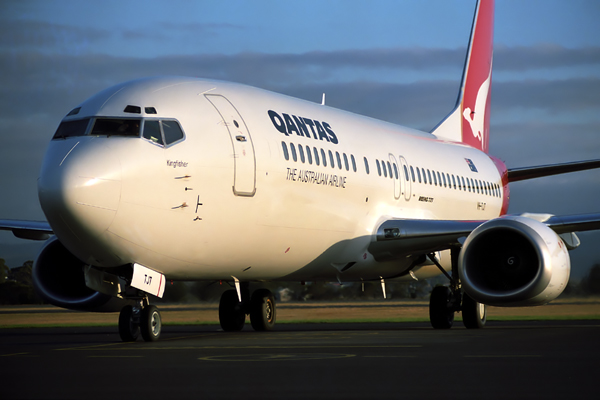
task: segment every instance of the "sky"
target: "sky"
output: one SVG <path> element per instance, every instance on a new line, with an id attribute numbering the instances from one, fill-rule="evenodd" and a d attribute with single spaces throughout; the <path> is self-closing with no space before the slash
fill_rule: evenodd
<path id="1" fill-rule="evenodd" d="M 46 146 L 62 118 L 74 107 L 97 92 L 121 82 L 146 76 L 179 75 L 234 81 L 318 102 L 326 92 L 327 105 L 429 132 L 450 111 L 456 100 L 475 3 L 471 0 L 408 0 L 230 1 L 53 1 L 3 0 L 0 6 L 0 218 L 45 220 L 37 199 L 36 182 Z M 593 0 L 497 0 L 492 95 L 490 153 L 505 161 L 509 168 L 600 158 L 600 2 Z M 534 212 L 561 214 L 600 212 L 600 169 L 511 184 L 511 213 Z M 600 253 L 594 244 L 600 242 L 600 233 L 580 233 L 583 245 L 571 254 L 574 278 L 581 278 L 592 264 L 600 261 Z M 33 259 L 36 253 L 6 232 L 0 232 L 0 249 L 9 252 L 19 249 L 19 260 Z"/>

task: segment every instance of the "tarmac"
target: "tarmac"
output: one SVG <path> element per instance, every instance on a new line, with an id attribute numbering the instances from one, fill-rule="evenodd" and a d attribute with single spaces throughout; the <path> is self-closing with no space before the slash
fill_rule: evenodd
<path id="1" fill-rule="evenodd" d="M 164 326 L 161 341 L 122 343 L 115 327 L 0 329 L 0 398 L 5 399 L 159 399 L 383 399 L 388 398 L 427 399 L 471 399 L 568 398 L 597 397 L 598 390 L 600 320 L 581 321 L 507 322 L 492 321 L 483 330 L 468 330 L 460 326 L 447 330 L 433 330 L 428 323 L 280 324 L 272 332 L 254 332 L 248 324 L 241 333 L 221 332 L 218 325 L 185 326 Z"/>

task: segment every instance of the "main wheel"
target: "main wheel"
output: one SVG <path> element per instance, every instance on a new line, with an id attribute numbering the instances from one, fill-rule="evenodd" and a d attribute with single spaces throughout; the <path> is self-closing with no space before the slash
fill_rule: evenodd
<path id="1" fill-rule="evenodd" d="M 250 319 L 253 329 L 257 331 L 265 331 L 272 330 L 275 324 L 276 318 L 276 308 L 274 298 L 271 292 L 267 289 L 258 289 L 253 293 L 250 304 Z"/>
<path id="2" fill-rule="evenodd" d="M 487 318 L 486 311 L 486 305 L 478 302 L 474 300 L 469 296 L 465 293 L 463 293 L 462 304 L 462 313 L 463 323 L 466 328 L 473 329 L 483 328 L 485 326 Z"/>
<path id="3" fill-rule="evenodd" d="M 430 297 L 429 314 L 430 312 L 430 321 L 433 328 L 438 329 L 448 329 L 452 327 L 454 319 L 454 311 L 451 307 L 452 294 L 451 289 L 445 286 L 436 286 L 433 290 Z"/>
<path id="4" fill-rule="evenodd" d="M 118 325 L 119 329 L 119 334 L 122 341 L 127 342 L 131 342 L 136 341 L 140 331 L 139 324 L 134 321 L 134 317 L 133 308 L 131 305 L 126 305 L 128 306 L 123 307 L 120 313 Z"/>
<path id="5" fill-rule="evenodd" d="M 144 340 L 148 342 L 156 341 L 160 338 L 162 325 L 160 312 L 157 307 L 153 305 L 149 305 L 142 309 L 140 320 L 140 328 L 141 334 Z"/>
<path id="6" fill-rule="evenodd" d="M 245 321 L 245 314 L 242 305 L 239 301 L 236 290 L 228 290 L 222 294 L 219 305 L 219 319 L 221 327 L 225 331 L 242 331 Z"/>

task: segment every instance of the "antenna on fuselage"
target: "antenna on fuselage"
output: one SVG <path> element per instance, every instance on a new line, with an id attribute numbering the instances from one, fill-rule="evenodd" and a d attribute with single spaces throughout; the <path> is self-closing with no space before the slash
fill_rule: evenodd
<path id="1" fill-rule="evenodd" d="M 322 96 L 322 100 L 321 105 L 325 105 L 325 93 L 323 93 Z"/>

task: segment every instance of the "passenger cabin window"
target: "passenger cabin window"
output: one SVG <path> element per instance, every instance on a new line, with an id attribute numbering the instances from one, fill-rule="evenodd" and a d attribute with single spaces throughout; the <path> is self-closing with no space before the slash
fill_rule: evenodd
<path id="1" fill-rule="evenodd" d="M 61 122 L 58 128 L 53 137 L 53 139 L 63 139 L 69 137 L 84 136 L 87 130 L 90 118 L 85 119 L 66 121 Z"/>
<path id="2" fill-rule="evenodd" d="M 344 166 L 345 166 L 346 171 L 349 171 L 349 164 L 348 159 L 346 153 L 343 153 Z"/>
<path id="3" fill-rule="evenodd" d="M 334 161 L 333 154 L 330 149 L 329 151 L 328 149 L 329 158 L 331 167 L 334 168 L 335 168 L 335 165 Z"/>
<path id="4" fill-rule="evenodd" d="M 306 149 L 306 154 L 308 161 L 309 164 L 312 164 L 312 155 L 310 147 L 307 144 Z"/>
<path id="5" fill-rule="evenodd" d="M 381 170 L 380 164 L 378 159 L 376 159 L 376 164 L 378 172 L 379 177 L 380 176 L 382 175 Z"/>
<path id="6" fill-rule="evenodd" d="M 305 163 L 305 158 L 304 151 L 302 145 L 298 145 L 298 149 L 300 157 L 301 162 L 304 163 Z"/>
<path id="7" fill-rule="evenodd" d="M 364 157 L 365 170 L 367 174 L 370 174 L 370 171 L 368 161 L 366 157 Z"/>
<path id="8" fill-rule="evenodd" d="M 314 152 L 314 157 L 315 163 L 317 166 L 320 165 L 320 162 L 318 150 L 317 150 L 316 147 L 313 148 Z"/>
<path id="9" fill-rule="evenodd" d="M 282 141 L 282 146 L 284 157 L 287 160 L 289 160 L 289 154 L 286 143 Z M 146 133 L 146 126 L 144 129 L 144 137 Z"/>
<path id="10" fill-rule="evenodd" d="M 355 159 L 353 155 L 351 153 L 351 159 L 352 167 L 354 172 L 357 172 L 357 168 Z"/>
<path id="11" fill-rule="evenodd" d="M 290 143 L 290 145 L 293 161 L 296 162 L 297 160 L 297 155 L 295 147 L 293 143 Z"/>
<path id="12" fill-rule="evenodd" d="M 326 167 L 327 165 L 327 158 L 325 153 L 323 149 L 320 150 L 321 154 L 321 157 L 323 162 L 323 166 Z"/>

